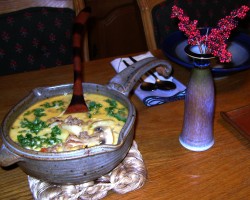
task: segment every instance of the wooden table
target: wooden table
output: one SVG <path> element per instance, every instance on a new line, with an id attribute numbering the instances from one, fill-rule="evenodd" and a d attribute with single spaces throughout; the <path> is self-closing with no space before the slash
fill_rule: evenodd
<path id="1" fill-rule="evenodd" d="M 148 171 L 148 179 L 145 185 L 141 189 L 122 195 L 110 192 L 106 199 L 112 200 L 149 199 L 185 199 L 199 200 L 210 199 L 233 199 L 237 200 L 249 199 L 250 193 L 250 142 L 243 137 L 221 118 L 220 112 L 234 109 L 246 105 L 250 103 L 250 70 L 238 73 L 224 79 L 215 81 L 216 89 L 216 104 L 214 124 L 215 144 L 211 149 L 203 152 L 193 152 L 186 149 L 181 146 L 178 140 L 182 127 L 184 107 L 184 101 L 182 100 L 153 107 L 147 107 L 132 94 L 131 99 L 135 106 L 137 111 L 136 134 L 136 140 Z M 34 72 L 24 73 L 0 77 L 0 88 L 1 92 L 0 105 L 0 120 L 2 121 L 9 109 L 34 88 L 40 86 L 50 86 L 72 82 L 73 77 L 72 72 L 72 66 L 63 66 Z M 32 199 L 27 180 L 27 175 L 21 171 L 17 165 L 14 165 L 0 170 L 0 199 L 6 200 L 15 199 Z M 110 61 L 115 58 L 107 58 L 102 60 L 90 61 L 85 64 L 84 78 L 85 82 L 91 82 L 101 84 L 106 84 L 116 74 L 110 65 Z M 174 71 L 174 76 L 185 84 L 187 83 L 189 76 L 189 72 L 185 69 L 173 63 Z M 160 58 L 164 58 L 160 51 L 153 53 Z"/>

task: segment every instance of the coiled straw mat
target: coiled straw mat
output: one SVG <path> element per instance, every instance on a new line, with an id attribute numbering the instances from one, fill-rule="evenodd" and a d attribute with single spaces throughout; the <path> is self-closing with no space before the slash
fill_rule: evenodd
<path id="1" fill-rule="evenodd" d="M 35 200 L 91 200 L 96 200 L 104 198 L 111 190 L 115 192 L 120 194 L 124 194 L 142 187 L 146 181 L 147 173 L 142 157 L 138 149 L 138 147 L 135 141 L 133 141 L 133 144 L 124 160 L 119 164 L 116 168 L 106 175 L 101 177 L 94 181 L 89 182 L 77 185 L 55 185 L 36 179 L 32 177 L 28 176 L 28 180 L 30 189 Z"/>

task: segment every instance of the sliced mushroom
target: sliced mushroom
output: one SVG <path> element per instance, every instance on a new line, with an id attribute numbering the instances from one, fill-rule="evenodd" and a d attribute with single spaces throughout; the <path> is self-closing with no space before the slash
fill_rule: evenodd
<path id="1" fill-rule="evenodd" d="M 91 124 L 90 127 L 94 129 L 97 127 L 108 126 L 113 126 L 115 122 L 112 120 L 98 120 L 100 121 L 96 121 Z"/>
<path id="2" fill-rule="evenodd" d="M 79 136 L 80 132 L 84 131 L 83 130 L 81 126 L 75 125 L 68 125 L 64 124 L 60 127 L 62 127 L 62 129 L 64 129 L 77 136 Z"/>
<path id="3" fill-rule="evenodd" d="M 111 128 L 109 127 L 102 127 L 102 131 L 100 133 L 100 138 L 102 142 L 102 143 L 107 144 L 113 144 L 114 140 L 113 134 Z"/>
<path id="4" fill-rule="evenodd" d="M 91 124 L 91 128 L 95 129 L 94 130 L 93 134 L 94 136 L 99 135 L 100 138 L 103 144 L 113 144 L 114 140 L 112 129 L 112 128 L 115 124 L 116 123 L 112 120 L 99 120 L 101 121 L 97 121 Z"/>

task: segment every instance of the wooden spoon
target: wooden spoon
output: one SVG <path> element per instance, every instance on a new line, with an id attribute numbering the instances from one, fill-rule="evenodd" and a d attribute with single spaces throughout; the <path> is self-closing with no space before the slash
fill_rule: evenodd
<path id="1" fill-rule="evenodd" d="M 74 78 L 73 93 L 71 101 L 68 107 L 65 112 L 65 114 L 76 113 L 84 112 L 88 112 L 88 108 L 84 99 L 83 93 L 82 80 L 82 74 L 83 76 L 82 70 L 83 66 L 82 61 L 83 63 L 82 54 L 83 35 L 84 25 L 87 21 L 88 18 L 90 14 L 90 10 L 87 6 L 79 13 L 74 22 L 73 31 L 73 62 Z"/>

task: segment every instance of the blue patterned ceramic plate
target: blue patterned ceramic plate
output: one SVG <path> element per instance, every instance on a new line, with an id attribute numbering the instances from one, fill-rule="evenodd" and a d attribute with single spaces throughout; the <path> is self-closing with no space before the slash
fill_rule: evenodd
<path id="1" fill-rule="evenodd" d="M 227 76 L 236 72 L 242 71 L 250 68 L 250 37 L 246 34 L 242 33 L 238 33 L 230 36 L 230 44 L 228 45 L 228 49 L 232 54 L 232 61 L 229 63 L 220 63 L 218 62 L 213 65 L 212 72 L 215 77 Z M 180 31 L 176 31 L 166 37 L 163 43 L 162 48 L 164 55 L 174 62 L 183 66 L 190 69 L 193 67 L 192 60 L 188 57 L 184 51 L 184 49 L 187 44 L 187 37 Z"/>

